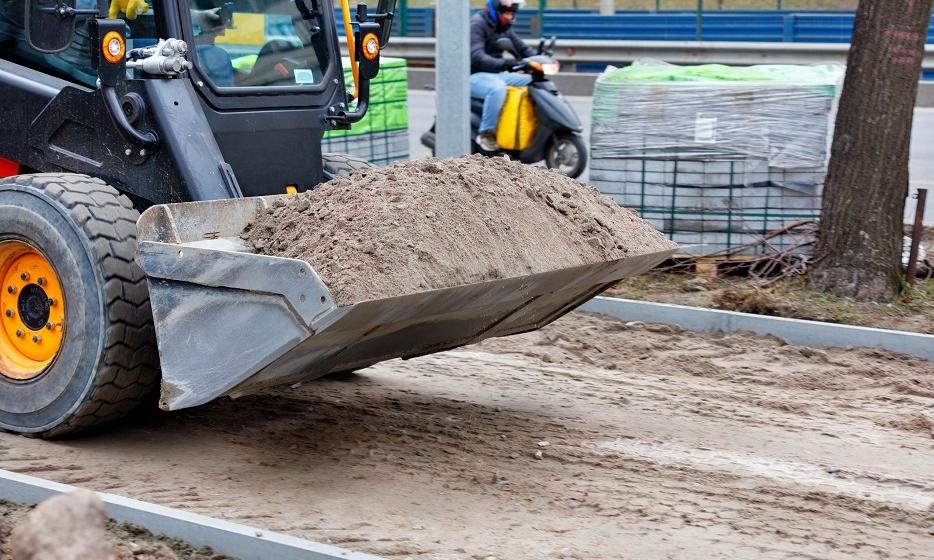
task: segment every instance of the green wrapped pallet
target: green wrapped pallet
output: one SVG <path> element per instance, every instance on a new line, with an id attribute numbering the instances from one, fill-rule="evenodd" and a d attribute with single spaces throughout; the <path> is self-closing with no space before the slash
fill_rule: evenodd
<path id="1" fill-rule="evenodd" d="M 381 163 L 408 158 L 407 61 L 401 58 L 381 57 L 380 71 L 370 84 L 369 107 L 366 116 L 347 130 L 330 130 L 325 133 L 322 145 L 323 151 L 347 153 L 364 158 L 374 163 Z M 242 56 L 236 56 L 230 61 L 234 70 L 243 75 L 248 75 L 256 64 L 259 55 L 246 49 Z M 345 57 L 342 62 L 344 80 L 348 89 L 354 85 L 349 59 Z M 283 20 L 280 24 L 289 24 Z"/>
<path id="2" fill-rule="evenodd" d="M 407 75 L 407 63 L 405 59 L 382 56 L 379 73 L 370 84 L 370 105 L 366 116 L 349 130 L 333 130 L 326 133 L 324 138 L 333 138 L 406 129 L 408 128 L 407 95 L 408 84 Z M 345 82 L 349 86 L 353 83 L 349 62 L 346 57 L 343 61 Z"/>
<path id="3" fill-rule="evenodd" d="M 607 69 L 596 81 L 592 114 L 590 180 L 594 186 L 623 205 L 634 210 L 692 253 L 709 254 L 740 247 L 752 254 L 766 247 L 748 245 L 763 236 L 819 217 L 822 190 L 833 127 L 834 111 L 845 70 L 840 64 L 732 66 L 718 65 L 680 66 L 652 60 L 641 60 L 628 67 Z M 789 233 L 769 238 L 770 247 L 801 246 L 801 235 Z"/>
<path id="4" fill-rule="evenodd" d="M 641 61 L 627 67 L 610 70 L 600 76 L 600 81 L 612 83 L 625 82 L 650 82 L 685 81 L 712 82 L 716 81 L 733 82 L 784 82 L 797 85 L 835 85 L 841 76 L 842 68 L 839 64 L 793 65 L 759 65 L 744 67 L 729 66 L 718 64 L 709 64 L 693 66 L 683 66 L 651 61 Z"/>

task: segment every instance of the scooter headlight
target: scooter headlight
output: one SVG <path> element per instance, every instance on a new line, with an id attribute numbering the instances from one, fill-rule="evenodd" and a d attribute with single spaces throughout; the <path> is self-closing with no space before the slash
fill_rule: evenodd
<path id="1" fill-rule="evenodd" d="M 550 63 L 542 64 L 543 73 L 548 76 L 557 74 L 560 69 L 560 63 L 557 61 L 555 61 Z"/>

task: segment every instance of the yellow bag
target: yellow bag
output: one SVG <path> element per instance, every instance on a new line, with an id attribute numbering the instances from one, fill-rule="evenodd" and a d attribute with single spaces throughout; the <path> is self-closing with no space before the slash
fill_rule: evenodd
<path id="1" fill-rule="evenodd" d="M 524 150 L 532 143 L 537 127 L 537 121 L 532 100 L 526 87 L 520 87 L 508 86 L 506 100 L 497 127 L 497 142 L 502 149 L 511 150 Z"/>

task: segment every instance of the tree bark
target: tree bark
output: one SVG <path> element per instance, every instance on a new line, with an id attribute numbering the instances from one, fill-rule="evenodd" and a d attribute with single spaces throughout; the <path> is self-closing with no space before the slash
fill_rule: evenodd
<path id="1" fill-rule="evenodd" d="M 823 195 L 820 229 L 810 279 L 810 288 L 863 300 L 888 301 L 897 296 L 901 285 L 901 261 L 904 205 L 908 190 L 908 161 L 913 114 L 933 0 L 859 0 L 844 86 L 839 106 L 830 160 Z"/>

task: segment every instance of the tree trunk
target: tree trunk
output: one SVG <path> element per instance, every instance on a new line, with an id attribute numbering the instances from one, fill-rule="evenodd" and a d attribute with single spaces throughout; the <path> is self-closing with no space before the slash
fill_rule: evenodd
<path id="1" fill-rule="evenodd" d="M 913 114 L 933 0 L 859 0 L 845 81 L 841 97 L 823 198 L 820 228 L 810 279 L 810 288 L 863 300 L 886 301 L 894 299 L 900 289 L 904 202 L 908 191 L 908 160 Z"/>

